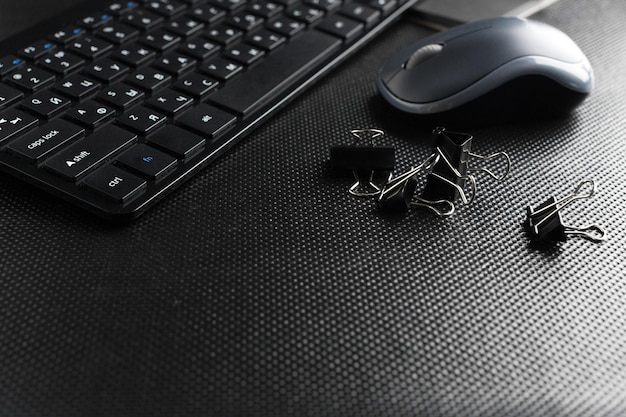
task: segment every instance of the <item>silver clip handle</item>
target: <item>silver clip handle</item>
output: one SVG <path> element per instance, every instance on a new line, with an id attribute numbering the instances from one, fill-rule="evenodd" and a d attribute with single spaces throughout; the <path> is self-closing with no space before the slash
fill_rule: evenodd
<path id="1" fill-rule="evenodd" d="M 481 160 L 485 162 L 500 158 L 504 159 L 506 167 L 504 173 L 498 176 L 494 172 L 487 168 L 483 167 L 469 167 L 467 171 L 475 172 L 479 172 L 486 173 L 497 181 L 501 181 L 505 179 L 508 175 L 510 171 L 511 165 L 511 160 L 509 156 L 506 152 L 498 152 L 485 156 L 469 152 L 469 155 L 473 157 Z"/>
<path id="2" fill-rule="evenodd" d="M 606 240 L 606 232 L 600 226 L 593 224 L 585 226 L 579 227 L 565 226 L 565 233 L 569 235 L 581 236 L 582 237 L 593 242 L 598 243 L 602 242 Z"/>

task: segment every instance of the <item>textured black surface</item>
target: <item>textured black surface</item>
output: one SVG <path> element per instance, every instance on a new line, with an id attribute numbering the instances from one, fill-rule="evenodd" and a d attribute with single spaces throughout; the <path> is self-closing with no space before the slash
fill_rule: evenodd
<path id="1" fill-rule="evenodd" d="M 384 111 L 374 87 L 375 71 L 387 56 L 428 32 L 403 21 L 206 170 L 131 225 L 113 227 L 8 178 L 0 178 L 0 416 L 617 416 L 626 415 L 626 310 L 624 201 L 626 46 L 624 24 L 626 5 L 622 0 L 563 0 L 537 16 L 570 34 L 588 56 L 596 71 L 596 90 L 569 119 L 472 129 L 476 152 L 508 151 L 513 161 L 512 175 L 501 184 L 481 176 L 477 200 L 445 221 L 418 210 L 398 218 L 382 215 L 369 202 L 352 198 L 346 192 L 350 179 L 330 175 L 327 165 L 329 146 L 349 140 L 349 128 L 377 126 L 386 130 L 397 149 L 399 171 L 430 155 L 429 126 L 399 124 Z M 609 241 L 598 245 L 575 237 L 555 246 L 530 247 L 521 225 L 526 205 L 540 203 L 551 194 L 566 195 L 584 178 L 596 179 L 597 195 L 563 214 L 568 224 L 599 223 L 609 232 Z"/>

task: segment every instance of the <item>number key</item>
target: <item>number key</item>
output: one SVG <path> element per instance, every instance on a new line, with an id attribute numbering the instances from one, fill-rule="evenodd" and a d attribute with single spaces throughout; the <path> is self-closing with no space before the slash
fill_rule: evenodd
<path id="1" fill-rule="evenodd" d="M 84 64 L 84 60 L 72 54 L 62 51 L 58 51 L 50 55 L 41 58 L 38 62 L 40 66 L 57 74 L 64 76 L 79 69 Z"/>
<path id="2" fill-rule="evenodd" d="M 36 67 L 29 66 L 27 67 L 18 69 L 18 70 L 10 75 L 7 80 L 18 87 L 30 92 L 34 92 L 54 82 L 56 77 L 52 74 Z"/>

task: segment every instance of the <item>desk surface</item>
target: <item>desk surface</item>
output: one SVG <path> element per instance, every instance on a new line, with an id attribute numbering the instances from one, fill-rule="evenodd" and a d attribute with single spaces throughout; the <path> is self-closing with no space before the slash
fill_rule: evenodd
<path id="1" fill-rule="evenodd" d="M 624 269 L 626 202 L 624 198 L 626 49 L 624 0 L 563 0 L 535 17 L 566 31 L 583 49 L 596 69 L 596 90 L 570 118 L 472 129 L 476 152 L 507 151 L 513 160 L 512 174 L 502 184 L 480 177 L 477 200 L 445 221 L 418 210 L 398 218 L 379 214 L 369 202 L 351 198 L 346 191 L 350 179 L 331 176 L 326 163 L 330 146 L 346 140 L 348 129 L 375 126 L 385 129 L 398 150 L 400 170 L 430 154 L 429 127 L 415 123 L 399 125 L 381 106 L 374 85 L 375 71 L 388 55 L 429 32 L 402 21 L 228 153 L 134 223 L 113 227 L 3 175 L 0 187 L 0 416 L 600 416 L 626 415 L 626 285 Z M 525 207 L 553 195 L 565 195 L 585 177 L 597 180 L 598 194 L 565 213 L 568 224 L 596 222 L 609 232 L 609 241 L 598 245 L 575 237 L 554 246 L 530 247 L 522 227 Z M 3 12 L 0 27 L 25 19 L 31 9 L 15 9 L 9 17 Z"/>

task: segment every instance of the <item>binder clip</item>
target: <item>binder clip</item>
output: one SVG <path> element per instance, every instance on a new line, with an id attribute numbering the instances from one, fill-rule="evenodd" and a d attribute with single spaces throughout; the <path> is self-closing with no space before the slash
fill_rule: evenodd
<path id="1" fill-rule="evenodd" d="M 390 179 L 388 183 L 381 190 L 376 200 L 376 205 L 378 209 L 397 211 L 406 211 L 413 205 L 415 192 L 418 184 L 417 175 L 421 172 L 431 170 L 434 165 L 438 162 L 440 155 L 436 153 L 428 158 L 421 164 L 398 176 Z"/>
<path id="2" fill-rule="evenodd" d="M 537 207 L 527 206 L 527 216 L 525 224 L 528 235 L 534 241 L 542 240 L 547 241 L 565 241 L 568 235 L 573 235 L 580 236 L 594 242 L 601 242 L 605 240 L 605 231 L 597 225 L 593 224 L 581 227 L 577 227 L 566 225 L 562 222 L 561 212 L 564 208 L 573 203 L 574 201 L 591 198 L 595 192 L 595 182 L 592 180 L 586 180 L 581 182 L 571 194 L 559 200 L 552 196 Z M 590 188 L 589 192 L 583 194 L 584 188 Z"/>
<path id="3" fill-rule="evenodd" d="M 394 146 L 375 145 L 374 140 L 382 136 L 384 132 L 378 129 L 356 129 L 349 132 L 356 138 L 352 145 L 338 145 L 330 148 L 330 164 L 332 169 L 339 170 L 348 170 L 352 172 L 356 181 L 349 189 L 350 194 L 359 197 L 376 197 L 380 192 L 382 187 L 375 183 L 374 176 L 380 173 L 385 174 L 386 181 L 389 180 L 391 171 L 395 168 L 395 150 Z"/>
<path id="4" fill-rule="evenodd" d="M 477 172 L 487 174 L 499 181 L 503 180 L 509 173 L 511 164 L 509 156 L 504 152 L 499 152 L 486 156 L 479 155 L 471 151 L 473 136 L 465 133 L 451 132 L 442 127 L 438 127 L 433 130 L 436 147 L 436 152 L 439 156 L 438 162 L 433 166 L 432 171 L 428 176 L 423 193 L 416 200 L 415 205 L 428 208 L 440 216 L 448 216 L 454 213 L 454 204 L 460 198 L 464 205 L 471 204 L 475 198 L 477 186 L 475 177 L 471 174 Z M 479 159 L 486 163 L 499 158 L 503 158 L 505 165 L 504 172 L 498 176 L 489 168 L 482 166 L 470 166 L 470 159 Z M 466 190 L 469 186 L 469 196 Z"/>
<path id="5" fill-rule="evenodd" d="M 464 204 L 469 204 L 473 201 L 476 190 L 476 182 L 474 177 L 468 173 L 468 163 L 470 155 L 472 140 L 472 136 L 464 133 L 448 132 L 442 127 L 438 127 L 432 132 L 435 138 L 436 152 L 439 156 L 437 163 L 433 166 L 431 173 L 427 176 L 426 184 L 422 194 L 417 199 L 416 205 L 428 208 L 440 216 L 448 216 L 454 213 L 454 204 L 459 196 Z M 468 183 L 471 190 L 469 198 L 465 191 Z M 447 206 L 449 210 L 442 210 L 437 207 L 443 204 Z"/>

